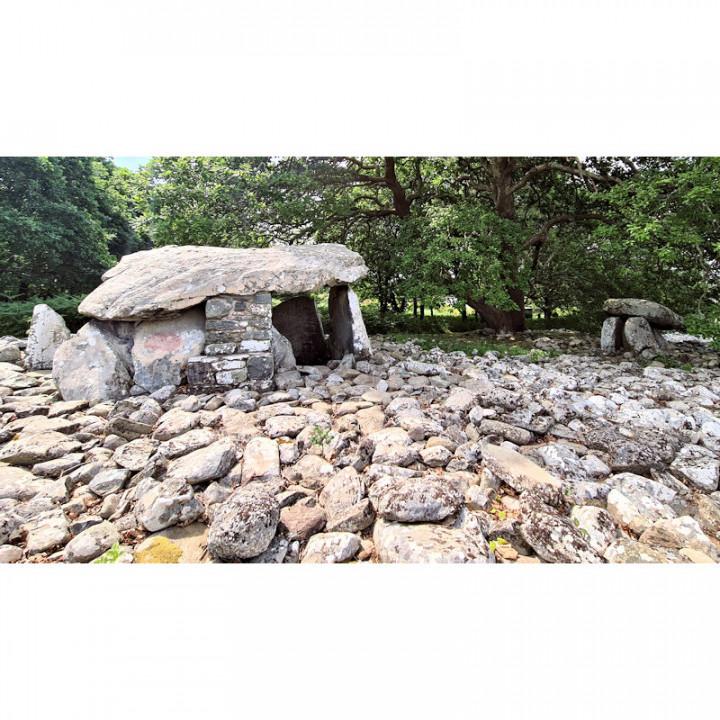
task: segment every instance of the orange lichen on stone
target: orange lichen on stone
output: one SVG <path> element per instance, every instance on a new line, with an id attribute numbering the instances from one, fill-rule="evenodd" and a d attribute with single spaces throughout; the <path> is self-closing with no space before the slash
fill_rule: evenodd
<path id="1" fill-rule="evenodd" d="M 182 550 L 178 545 L 167 538 L 162 536 L 157 536 L 148 539 L 140 545 L 135 555 L 135 563 L 178 563 L 182 555 Z"/>

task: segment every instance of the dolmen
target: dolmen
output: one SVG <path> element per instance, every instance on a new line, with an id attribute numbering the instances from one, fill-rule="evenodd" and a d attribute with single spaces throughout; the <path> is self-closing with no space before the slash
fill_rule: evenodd
<path id="1" fill-rule="evenodd" d="M 668 307 L 649 300 L 630 298 L 612 298 L 605 301 L 603 309 L 608 316 L 603 323 L 601 334 L 601 350 L 606 353 L 614 353 L 622 351 L 629 351 L 649 357 L 667 348 L 667 343 L 661 331 L 685 329 L 683 318 Z"/>
<path id="2" fill-rule="evenodd" d="M 97 402 L 157 391 L 165 387 L 186 384 L 196 391 L 215 391 L 241 387 L 262 391 L 273 389 L 275 372 L 297 372 L 296 365 L 324 364 L 328 361 L 370 357 L 371 349 L 357 297 L 350 286 L 369 272 L 361 256 L 338 243 L 246 249 L 186 246 L 167 246 L 128 255 L 102 276 L 103 283 L 84 299 L 78 309 L 90 321 L 57 348 L 52 362 L 53 376 L 63 399 Z M 311 294 L 329 287 L 329 333 L 325 331 Z M 282 301 L 273 306 L 273 296 Z"/>

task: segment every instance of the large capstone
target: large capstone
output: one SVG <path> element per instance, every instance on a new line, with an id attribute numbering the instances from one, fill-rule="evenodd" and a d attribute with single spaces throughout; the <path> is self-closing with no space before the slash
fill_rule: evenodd
<path id="1" fill-rule="evenodd" d="M 664 305 L 648 300 L 632 298 L 610 298 L 605 301 L 603 309 L 608 315 L 645 318 L 650 324 L 656 327 L 670 329 L 684 329 L 684 322 L 682 317 Z"/>
<path id="2" fill-rule="evenodd" d="M 277 246 L 269 248 L 242 249 L 199 246 L 167 246 L 124 256 L 119 263 L 103 275 L 104 282 L 84 299 L 79 307 L 80 313 L 102 320 L 140 320 L 185 309 L 202 303 L 208 298 L 224 294 L 243 296 L 263 292 L 290 294 L 312 293 L 327 287 L 355 282 L 367 275 L 367 269 L 360 255 L 339 244 L 322 244 L 301 246 Z"/>
<path id="3" fill-rule="evenodd" d="M 328 359 L 329 355 L 321 321 L 313 299 L 308 296 L 298 296 L 284 301 L 272 309 L 272 324 L 279 332 L 289 340 L 297 363 L 303 365 L 324 364 Z"/>

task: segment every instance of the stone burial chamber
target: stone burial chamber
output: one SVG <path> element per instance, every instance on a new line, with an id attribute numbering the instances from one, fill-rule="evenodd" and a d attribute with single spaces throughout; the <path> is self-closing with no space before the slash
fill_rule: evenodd
<path id="1" fill-rule="evenodd" d="M 609 298 L 603 305 L 604 312 L 608 315 L 603 324 L 601 332 L 601 350 L 606 353 L 613 353 L 626 350 L 648 357 L 667 349 L 668 345 L 661 331 L 684 329 L 684 321 L 682 317 L 666 306 L 649 300 L 633 298 Z"/>
<path id="2" fill-rule="evenodd" d="M 245 249 L 185 246 L 170 246 L 129 254 L 103 275 L 103 282 L 79 304 L 79 311 L 90 321 L 55 350 L 52 373 L 63 399 L 97 401 L 156 391 L 163 387 L 185 384 L 197 390 L 218 390 L 245 387 L 263 391 L 273 388 L 275 373 L 296 371 L 297 366 L 319 364 L 348 357 L 367 358 L 372 353 L 357 297 L 350 285 L 368 274 L 362 256 L 338 244 Z M 329 326 L 327 335 L 311 294 L 329 287 Z M 273 295 L 281 301 L 273 307 Z"/>

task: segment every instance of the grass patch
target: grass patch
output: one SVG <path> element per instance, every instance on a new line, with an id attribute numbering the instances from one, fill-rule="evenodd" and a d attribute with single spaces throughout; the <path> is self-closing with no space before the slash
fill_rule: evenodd
<path id="1" fill-rule="evenodd" d="M 410 341 L 418 345 L 424 350 L 430 350 L 436 347 L 445 352 L 463 351 L 468 355 L 482 355 L 488 352 L 496 352 L 501 356 L 509 356 L 528 355 L 531 351 L 522 345 L 495 341 L 482 337 L 460 337 L 443 334 L 424 334 L 416 335 L 412 333 L 390 333 L 386 338 L 394 342 L 403 343 Z"/>

